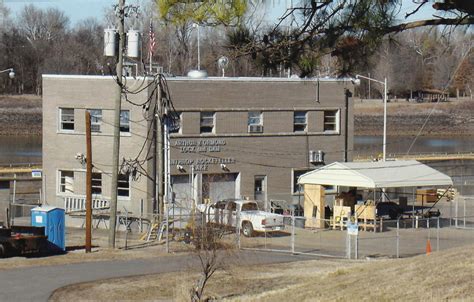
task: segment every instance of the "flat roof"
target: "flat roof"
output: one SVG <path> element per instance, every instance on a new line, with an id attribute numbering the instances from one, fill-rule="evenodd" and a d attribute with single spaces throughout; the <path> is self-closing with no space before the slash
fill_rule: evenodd
<path id="1" fill-rule="evenodd" d="M 234 82 L 234 81 L 241 82 L 317 82 L 318 80 L 321 82 L 348 82 L 350 83 L 356 79 L 350 78 L 330 78 L 326 77 L 318 78 L 300 78 L 266 77 L 216 77 L 198 78 L 194 78 L 183 76 L 165 76 L 167 81 L 218 81 L 227 82 L 225 81 Z M 108 80 L 113 79 L 113 75 L 73 75 L 51 74 L 43 74 L 42 77 L 45 78 L 68 79 L 85 79 L 104 80 Z M 145 79 L 141 76 L 136 78 L 132 77 L 126 77 L 130 80 L 139 79 Z M 153 78 L 149 76 L 145 78 Z"/>
<path id="2" fill-rule="evenodd" d="M 438 186 L 453 185 L 452 179 L 448 176 L 424 164 L 414 160 L 409 161 L 348 162 L 336 162 L 306 173 L 299 177 L 298 184 L 308 184 L 331 185 L 352 187 L 375 188 L 417 187 L 430 186 Z"/>

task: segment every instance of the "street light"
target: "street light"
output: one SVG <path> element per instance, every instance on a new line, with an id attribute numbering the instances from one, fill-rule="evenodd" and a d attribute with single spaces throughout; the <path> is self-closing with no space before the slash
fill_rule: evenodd
<path id="1" fill-rule="evenodd" d="M 387 127 L 387 78 L 384 78 L 384 81 L 380 81 L 372 78 L 360 75 L 356 75 L 356 79 L 362 78 L 371 81 L 381 84 L 384 86 L 384 115 L 383 136 L 383 161 L 387 160 L 386 159 L 386 147 Z"/>
<path id="2" fill-rule="evenodd" d="M 9 72 L 9 74 L 8 74 L 11 80 L 12 79 L 15 77 L 15 73 L 13 68 L 10 68 L 0 71 L 0 74 L 5 72 Z"/>
<path id="3" fill-rule="evenodd" d="M 198 70 L 200 70 L 200 27 L 198 23 L 194 23 L 193 22 L 192 27 L 197 29 L 197 39 L 198 55 Z"/>

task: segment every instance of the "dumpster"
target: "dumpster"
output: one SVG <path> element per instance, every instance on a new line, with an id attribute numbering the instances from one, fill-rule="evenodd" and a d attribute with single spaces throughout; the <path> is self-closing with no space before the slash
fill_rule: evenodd
<path id="1" fill-rule="evenodd" d="M 45 227 L 45 234 L 48 238 L 48 250 L 51 252 L 65 252 L 65 210 L 57 207 L 47 206 L 42 206 L 31 209 L 31 225 L 37 227 Z"/>

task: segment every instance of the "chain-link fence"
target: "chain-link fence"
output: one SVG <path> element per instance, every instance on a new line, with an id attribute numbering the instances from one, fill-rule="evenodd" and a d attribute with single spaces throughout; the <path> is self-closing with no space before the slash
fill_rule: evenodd
<path id="1" fill-rule="evenodd" d="M 253 237 L 242 239 L 239 247 L 246 249 L 257 249 L 269 251 L 278 251 L 296 254 L 307 254 L 324 257 L 351 258 L 374 258 L 387 257 L 391 258 L 406 257 L 462 246 L 474 243 L 474 228 L 457 227 L 449 220 L 453 219 L 471 221 L 472 217 L 442 218 L 438 217 L 430 218 L 409 218 L 394 220 L 386 220 L 376 226 L 364 230 L 359 230 L 360 225 L 356 225 L 356 235 L 352 235 L 347 231 L 348 222 L 335 225 L 329 220 L 309 221 L 303 217 L 291 217 L 290 222 L 282 232 L 268 232 L 258 233 Z M 305 225 L 318 225 L 322 227 L 305 228 Z"/>
<path id="2" fill-rule="evenodd" d="M 9 224 L 12 225 L 27 226 L 31 226 L 31 210 L 39 205 L 37 204 L 30 204 L 14 203 L 10 203 L 9 205 L 8 212 Z"/>

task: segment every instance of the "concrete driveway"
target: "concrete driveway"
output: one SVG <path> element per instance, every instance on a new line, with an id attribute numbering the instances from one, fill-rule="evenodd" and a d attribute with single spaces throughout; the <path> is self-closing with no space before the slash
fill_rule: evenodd
<path id="1" fill-rule="evenodd" d="M 0 301 L 47 301 L 54 290 L 68 285 L 85 282 L 104 279 L 138 275 L 163 273 L 187 270 L 197 267 L 198 263 L 198 258 L 194 255 L 175 255 L 170 256 L 122 261 L 111 261 L 91 262 L 54 266 L 47 266 L 16 269 L 2 271 L 0 274 Z M 242 251 L 237 254 L 232 264 L 239 265 L 247 265 L 280 263 L 312 259 L 307 256 L 296 256 L 287 254 L 247 251 Z"/>

